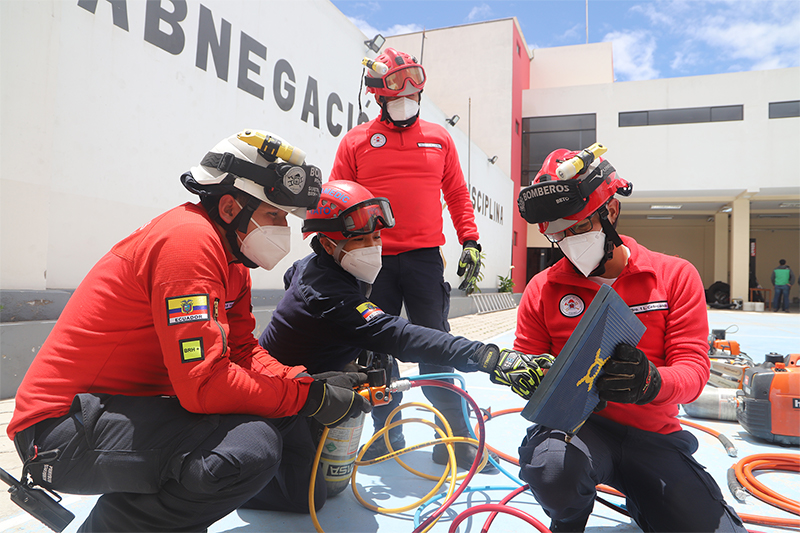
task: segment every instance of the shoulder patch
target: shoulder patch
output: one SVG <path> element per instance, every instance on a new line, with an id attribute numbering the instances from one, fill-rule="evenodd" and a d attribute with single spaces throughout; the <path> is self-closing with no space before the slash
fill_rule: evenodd
<path id="1" fill-rule="evenodd" d="M 166 299 L 168 321 L 168 325 L 174 325 L 189 322 L 209 320 L 209 309 L 208 302 L 209 298 L 208 294 L 195 294 L 175 297 Z"/>
<path id="2" fill-rule="evenodd" d="M 192 338 L 190 339 L 181 339 L 179 342 L 182 363 L 201 361 L 204 360 L 204 353 L 203 338 Z"/>
<path id="3" fill-rule="evenodd" d="M 580 297 L 574 294 L 569 294 L 561 298 L 559 305 L 559 309 L 562 314 L 567 317 L 576 317 L 582 314 L 585 308 L 585 303 Z"/>
<path id="4" fill-rule="evenodd" d="M 370 302 L 365 302 L 355 308 L 362 316 L 367 323 L 374 319 L 384 314 L 386 314 L 374 304 Z"/>
<path id="5" fill-rule="evenodd" d="M 418 142 L 417 145 L 421 148 L 435 148 L 442 149 L 442 145 L 438 143 L 434 143 Z"/>

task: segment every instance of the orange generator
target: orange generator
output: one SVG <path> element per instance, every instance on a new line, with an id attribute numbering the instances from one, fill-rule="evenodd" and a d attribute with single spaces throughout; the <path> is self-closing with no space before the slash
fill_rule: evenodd
<path id="1" fill-rule="evenodd" d="M 744 429 L 754 436 L 781 445 L 800 446 L 800 365 L 800 354 L 792 354 L 785 357 L 775 353 L 767 355 L 763 364 L 745 369 L 742 381 L 742 389 L 737 392 L 737 419 Z"/>

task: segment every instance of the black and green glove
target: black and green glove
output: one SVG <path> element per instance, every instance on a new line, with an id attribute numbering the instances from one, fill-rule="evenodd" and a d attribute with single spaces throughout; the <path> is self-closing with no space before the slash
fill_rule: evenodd
<path id="1" fill-rule="evenodd" d="M 457 276 L 463 276 L 463 279 L 459 286 L 459 290 L 465 290 L 471 293 L 478 281 L 481 265 L 481 257 L 480 259 L 481 246 L 475 241 L 469 240 L 464 242 L 462 253 L 459 260 L 457 272 Z"/>
<path id="2" fill-rule="evenodd" d="M 643 405 L 654 400 L 661 388 L 661 378 L 657 367 L 647 359 L 646 355 L 640 350 L 627 344 L 621 344 L 616 347 L 614 354 L 603 364 L 603 373 L 596 381 L 598 395 L 602 401 Z"/>
<path id="3" fill-rule="evenodd" d="M 367 413 L 372 410 L 371 404 L 354 390 L 358 385 L 367 383 L 367 374 L 358 372 L 326 372 L 321 374 L 311 375 L 315 380 L 310 386 L 308 396 L 305 404 L 298 414 L 307 417 L 312 417 L 325 426 L 334 427 L 349 419 L 357 416 L 362 412 Z"/>
<path id="4" fill-rule="evenodd" d="M 490 381 L 508 386 L 518 395 L 525 399 L 529 399 L 543 379 L 546 370 L 552 366 L 554 359 L 551 355 L 547 354 L 532 356 L 513 350 L 507 349 L 500 350 L 496 345 L 488 344 L 477 351 L 471 358 L 478 365 L 478 369 L 490 374 Z"/>

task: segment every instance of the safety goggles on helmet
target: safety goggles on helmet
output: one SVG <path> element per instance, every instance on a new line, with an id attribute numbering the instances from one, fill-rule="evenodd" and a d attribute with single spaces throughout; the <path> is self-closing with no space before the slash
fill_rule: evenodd
<path id="1" fill-rule="evenodd" d="M 540 176 L 540 181 L 527 187 L 520 192 L 518 199 L 518 206 L 521 216 L 530 224 L 548 222 L 565 218 L 580 212 L 587 204 L 592 193 L 603 183 L 605 179 L 615 171 L 614 167 L 606 161 L 601 161 L 584 179 L 577 179 L 559 180 L 552 176 L 546 175 Z"/>
<path id="2" fill-rule="evenodd" d="M 308 219 L 303 222 L 302 233 L 313 232 L 339 232 L 347 238 L 359 235 L 366 235 L 385 228 L 392 228 L 395 224 L 395 220 L 388 198 L 372 198 L 359 203 L 345 210 L 335 218 L 325 219 Z"/>
<path id="3" fill-rule="evenodd" d="M 392 92 L 396 95 L 404 94 L 411 94 L 423 89 L 426 78 L 424 69 L 420 65 L 412 64 L 397 69 L 380 78 L 376 77 L 367 76 L 364 82 L 366 86 L 376 89 L 383 89 L 382 93 Z M 410 91 L 406 88 L 407 84 L 411 84 L 417 91 Z"/>
<path id="4" fill-rule="evenodd" d="M 284 206 L 300 207 L 308 209 L 314 209 L 318 202 L 322 185 L 322 175 L 320 169 L 312 165 L 284 163 L 270 163 L 265 167 L 243 160 L 228 152 L 224 153 L 208 152 L 201 162 L 202 166 L 211 167 L 227 173 L 232 185 L 258 198 L 260 190 L 252 190 L 252 188 L 261 189 L 268 202 L 279 207 Z M 242 178 L 238 184 L 237 177 Z"/>

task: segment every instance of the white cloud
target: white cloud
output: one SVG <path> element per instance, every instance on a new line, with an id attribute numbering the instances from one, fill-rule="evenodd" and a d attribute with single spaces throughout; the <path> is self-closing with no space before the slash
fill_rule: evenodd
<path id="1" fill-rule="evenodd" d="M 557 37 L 557 41 L 568 42 L 573 42 L 579 38 L 578 42 L 583 43 L 585 39 L 585 23 L 580 23 L 573 26 Z"/>
<path id="2" fill-rule="evenodd" d="M 675 53 L 672 63 L 673 69 L 680 70 L 701 62 L 704 56 L 707 63 L 723 59 L 727 62 L 737 60 L 735 65 L 729 65 L 728 69 L 747 70 L 796 66 L 800 63 L 800 4 L 794 0 L 659 0 L 635 6 L 631 11 L 640 13 L 648 18 L 654 31 L 672 35 L 682 40 L 681 50 Z M 700 52 L 705 46 L 711 49 Z"/>
<path id="3" fill-rule="evenodd" d="M 656 48 L 655 38 L 649 33 L 641 30 L 622 32 L 612 32 L 603 37 L 604 42 L 612 41 L 613 50 L 615 77 L 620 81 L 628 81 L 653 79 L 659 77 L 659 71 L 654 68 L 654 52 Z"/>
<path id="4" fill-rule="evenodd" d="M 397 24 L 392 26 L 383 32 L 381 32 L 384 36 L 388 37 L 389 36 L 398 35 L 423 31 L 423 26 L 416 24 Z"/>
<path id="5" fill-rule="evenodd" d="M 484 3 L 479 6 L 473 7 L 469 13 L 467 17 L 467 22 L 474 22 L 477 20 L 481 21 L 486 20 L 492 16 L 492 11 L 489 5 Z"/>
<path id="6" fill-rule="evenodd" d="M 379 33 L 385 37 L 423 31 L 423 26 L 416 24 L 397 24 L 385 29 L 378 29 L 376 28 L 366 21 L 357 17 L 349 17 L 347 18 L 363 32 L 369 39 Z"/>

